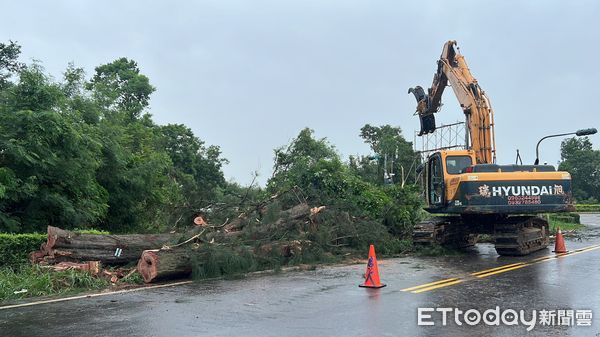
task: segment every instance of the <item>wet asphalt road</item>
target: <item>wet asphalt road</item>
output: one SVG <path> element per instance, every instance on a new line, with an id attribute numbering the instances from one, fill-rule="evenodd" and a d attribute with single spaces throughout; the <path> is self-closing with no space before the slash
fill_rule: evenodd
<path id="1" fill-rule="evenodd" d="M 357 265 L 321 268 L 316 270 L 249 277 L 241 280 L 217 280 L 172 287 L 4 310 L 0 310 L 0 336 L 324 336 L 517 336 L 526 334 L 526 326 L 487 326 L 481 322 L 476 326 L 457 325 L 450 315 L 446 326 L 442 326 L 441 313 L 433 313 L 434 326 L 417 326 L 417 307 L 450 308 L 488 310 L 499 306 L 501 311 L 508 309 L 526 309 L 527 320 L 532 316 L 532 310 L 591 309 L 594 315 L 591 326 L 547 326 L 538 324 L 529 334 L 535 336 L 600 336 L 600 249 L 585 250 L 573 255 L 530 263 L 534 259 L 553 254 L 550 249 L 525 257 L 498 257 L 491 244 L 480 244 L 465 255 L 449 257 L 412 257 L 383 260 L 379 262 L 382 281 L 389 285 L 379 290 L 358 288 L 365 265 Z M 577 238 L 568 238 L 567 247 L 571 250 L 600 244 L 600 215 L 582 215 L 582 222 L 590 226 Z M 462 282 L 417 293 L 401 290 L 449 278 L 459 278 Z M 482 278 L 473 277 L 470 273 L 527 261 L 527 266 Z"/>

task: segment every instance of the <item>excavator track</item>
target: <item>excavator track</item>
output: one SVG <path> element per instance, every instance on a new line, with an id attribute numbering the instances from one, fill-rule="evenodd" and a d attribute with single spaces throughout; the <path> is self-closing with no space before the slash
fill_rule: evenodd
<path id="1" fill-rule="evenodd" d="M 524 255 L 546 248 L 549 243 L 549 227 L 547 221 L 536 216 L 513 216 L 498 220 L 494 224 L 495 249 L 499 255 L 515 256 Z M 453 217 L 435 217 L 418 223 L 413 230 L 413 242 L 418 245 L 436 244 L 460 248 L 474 245 L 477 240 L 477 234 L 473 234 L 479 221 L 473 220 L 466 220 L 457 216 Z"/>
<path id="2" fill-rule="evenodd" d="M 546 248 L 549 243 L 549 229 L 548 222 L 543 219 L 536 216 L 516 216 L 512 217 L 508 217 L 505 222 L 494 225 L 495 248 L 498 254 L 511 256 L 526 255 L 538 250 Z"/>
<path id="3" fill-rule="evenodd" d="M 435 217 L 416 224 L 413 230 L 413 243 L 420 245 L 437 244 L 446 246 L 459 247 L 457 248 L 472 246 L 477 242 L 477 235 L 468 233 L 464 230 L 465 228 L 460 217 Z"/>

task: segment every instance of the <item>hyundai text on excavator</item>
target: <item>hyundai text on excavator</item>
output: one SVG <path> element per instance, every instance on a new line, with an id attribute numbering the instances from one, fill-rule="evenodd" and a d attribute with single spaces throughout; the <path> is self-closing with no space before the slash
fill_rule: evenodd
<path id="1" fill-rule="evenodd" d="M 423 180 L 426 198 L 426 211 L 441 215 L 418 223 L 414 230 L 413 238 L 415 243 L 436 243 L 445 245 L 466 246 L 474 244 L 478 234 L 491 234 L 494 238 L 496 252 L 501 255 L 524 255 L 547 247 L 549 243 L 549 223 L 537 214 L 573 211 L 570 173 L 558 171 L 551 165 L 497 165 L 494 132 L 494 115 L 490 101 L 471 73 L 464 58 L 459 52 L 455 41 L 448 41 L 444 46 L 432 84 L 427 93 L 419 86 L 409 89 L 409 93 L 413 93 L 417 101 L 416 113 L 419 117 L 421 128 L 419 136 L 435 132 L 436 126 L 434 114 L 440 110 L 442 95 L 446 86 L 450 84 L 459 102 L 465 117 L 466 135 L 464 150 L 438 149 L 430 155 L 422 166 Z"/>

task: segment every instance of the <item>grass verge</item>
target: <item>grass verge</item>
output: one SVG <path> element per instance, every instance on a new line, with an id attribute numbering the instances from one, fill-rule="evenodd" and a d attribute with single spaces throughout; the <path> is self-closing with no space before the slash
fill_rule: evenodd
<path id="1" fill-rule="evenodd" d="M 575 213 L 562 213 L 560 214 L 548 214 L 547 218 L 549 222 L 551 234 L 556 234 L 557 228 L 559 228 L 563 231 L 574 231 L 579 230 L 586 227 L 582 223 L 581 225 L 579 215 Z"/>
<path id="2" fill-rule="evenodd" d="M 59 294 L 72 294 L 88 290 L 103 289 L 109 286 L 110 282 L 102 278 L 95 277 L 86 272 L 74 270 L 69 270 L 57 272 L 37 265 L 28 265 L 16 269 L 8 268 L 4 268 L 0 269 L 0 302 L 25 298 L 28 297 L 45 296 Z"/>
<path id="3" fill-rule="evenodd" d="M 550 232 L 554 235 L 559 227 L 561 230 L 562 231 L 566 231 L 579 230 L 586 227 L 585 226 L 585 225 L 577 223 L 567 222 L 559 220 L 552 220 L 551 218 L 550 225 Z"/>

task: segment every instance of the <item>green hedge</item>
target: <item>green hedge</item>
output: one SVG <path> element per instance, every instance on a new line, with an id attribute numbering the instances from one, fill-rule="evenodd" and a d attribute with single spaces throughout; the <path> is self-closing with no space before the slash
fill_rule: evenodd
<path id="1" fill-rule="evenodd" d="M 47 235 L 45 234 L 4 234 L 0 233 L 0 267 L 15 267 L 27 263 L 29 253 L 36 250 L 39 250 L 41 244 L 46 241 Z"/>
<path id="2" fill-rule="evenodd" d="M 575 204 L 576 210 L 578 212 L 600 212 L 600 204 Z"/>
<path id="3" fill-rule="evenodd" d="M 568 223 L 579 224 L 580 224 L 580 215 L 577 213 L 553 213 L 555 214 L 550 214 L 550 219 Z"/>

